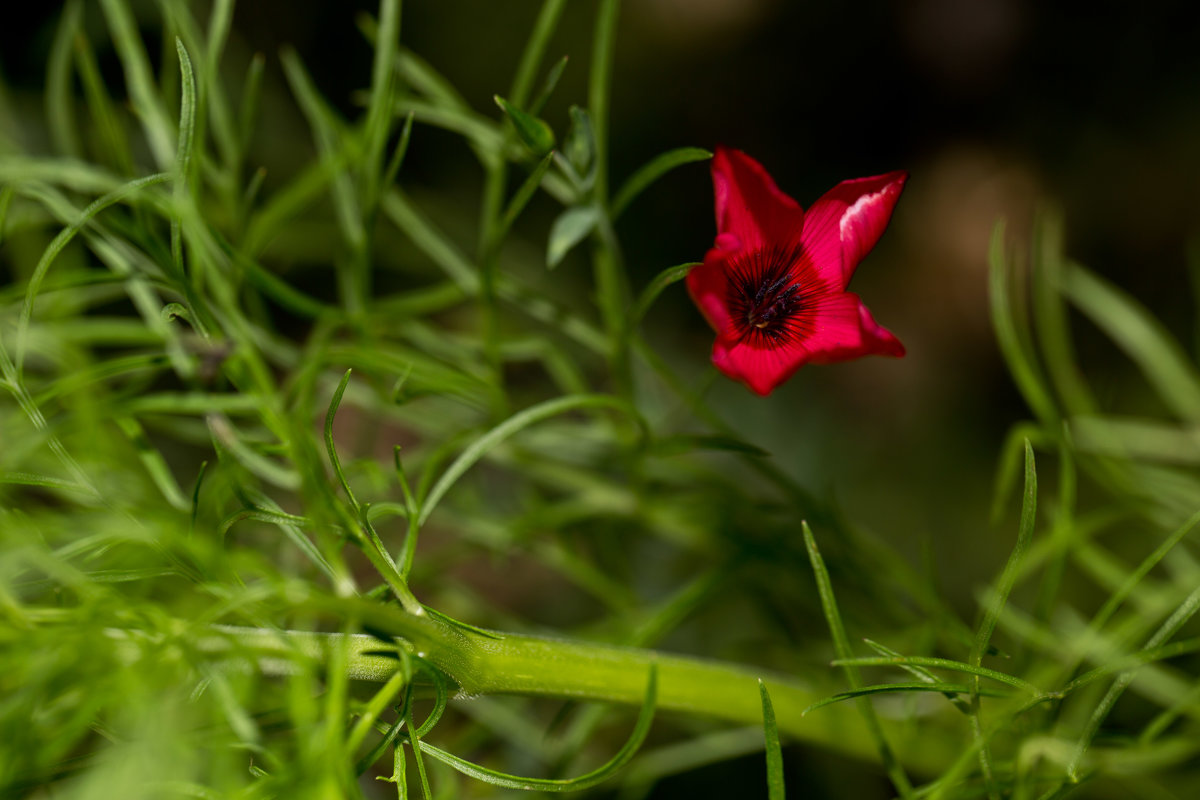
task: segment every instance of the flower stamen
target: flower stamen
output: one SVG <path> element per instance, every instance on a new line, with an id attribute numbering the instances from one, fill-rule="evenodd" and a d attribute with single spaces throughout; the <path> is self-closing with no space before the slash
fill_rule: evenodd
<path id="1" fill-rule="evenodd" d="M 820 282 L 798 249 L 768 248 L 749 252 L 731 264 L 727 301 L 731 316 L 733 338 L 760 349 L 773 349 L 798 341 L 811 330 L 813 311 L 813 301 L 821 289 Z"/>

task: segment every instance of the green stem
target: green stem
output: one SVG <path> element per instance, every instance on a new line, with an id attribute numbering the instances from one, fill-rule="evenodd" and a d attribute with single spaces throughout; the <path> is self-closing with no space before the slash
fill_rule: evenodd
<path id="1" fill-rule="evenodd" d="M 363 602 L 354 609 L 367 627 L 405 640 L 416 654 L 444 672 L 459 687 L 460 695 L 510 694 L 611 702 L 637 706 L 645 700 L 645 677 L 651 665 L 657 665 L 659 710 L 701 714 L 741 724 L 762 725 L 761 679 L 771 696 L 780 733 L 868 760 L 876 756 L 861 718 L 830 710 L 803 716 L 803 709 L 822 697 L 800 681 L 739 665 L 636 648 L 485 631 L 449 622 L 431 615 L 415 617 L 397 609 Z M 287 673 L 296 653 L 327 663 L 344 635 L 218 626 L 205 646 L 209 651 L 253 652 L 264 672 Z M 351 680 L 388 681 L 400 666 L 396 658 L 375 654 L 387 647 L 377 636 L 359 634 L 346 637 L 346 670 Z M 926 738 L 920 747 L 901 747 L 900 758 L 921 772 L 931 772 L 950 760 L 950 751 L 942 752 L 934 738 Z"/>

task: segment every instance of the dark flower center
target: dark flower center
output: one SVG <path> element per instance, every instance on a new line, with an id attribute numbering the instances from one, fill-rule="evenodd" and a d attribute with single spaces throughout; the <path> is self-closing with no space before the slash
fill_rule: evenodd
<path id="1" fill-rule="evenodd" d="M 815 296 L 822 288 L 814 270 L 798 249 L 767 248 L 748 253 L 731 262 L 727 301 L 735 336 L 741 341 L 759 349 L 772 349 L 796 342 L 811 333 Z"/>

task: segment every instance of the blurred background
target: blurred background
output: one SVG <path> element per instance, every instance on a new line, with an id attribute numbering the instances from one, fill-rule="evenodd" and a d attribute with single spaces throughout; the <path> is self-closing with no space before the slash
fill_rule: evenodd
<path id="1" fill-rule="evenodd" d="M 612 184 L 667 148 L 724 144 L 744 150 L 763 163 L 782 189 L 806 206 L 840 180 L 904 168 L 912 175 L 889 230 L 851 283 L 879 320 L 907 345 L 908 356 L 804 369 L 766 401 L 723 379 L 710 390 L 749 439 L 769 448 L 780 465 L 912 555 L 926 535 L 942 561 L 959 561 L 964 540 L 989 568 L 1006 552 L 1009 538 L 992 536 L 986 520 L 995 457 L 1006 429 L 1026 413 L 995 348 L 987 310 L 987 247 L 996 221 L 1006 219 L 1012 243 L 1022 244 L 1038 204 L 1059 206 L 1066 217 L 1067 254 L 1128 289 L 1157 312 L 1186 344 L 1196 342 L 1187 246 L 1198 235 L 1197 190 L 1200 185 L 1200 13 L 1191 2 L 1160 2 L 1145 6 L 993 0 L 922 0 L 846 3 L 770 0 L 630 0 L 622 6 L 612 104 Z M 356 12 L 376 13 L 374 3 L 262 0 L 238 5 L 227 60 L 236 76 L 254 52 L 267 53 L 269 82 L 255 162 L 266 166 L 268 191 L 311 157 L 313 144 L 283 81 L 276 55 L 283 44 L 295 46 L 327 98 L 352 117 L 361 113 L 354 96 L 369 80 L 371 53 L 355 23 Z M 404 5 L 401 41 L 440 70 L 478 111 L 495 117 L 492 94 L 505 92 L 540 3 L 536 0 L 413 0 Z M 710 178 L 704 164 L 677 169 L 645 193 L 618 225 L 632 282 L 638 288 L 664 267 L 702 258 L 714 235 Z M 446 229 L 473 235 L 482 183 L 479 168 L 458 136 L 419 125 L 402 179 Z M 0 65 L 17 103 L 40 104 L 46 54 L 58 16 L 57 3 L 32 5 L 25 23 L 0 26 Z M 678 368 L 699 378 L 707 362 L 712 336 L 679 284 L 662 296 L 647 324 L 648 338 Z M 571 59 L 543 117 L 563 136 L 569 105 L 585 103 L 593 7 L 570 3 L 547 57 Z M 1107 349 L 1092 353 L 1084 329 L 1081 357 L 1092 366 L 1098 392 L 1116 391 L 1123 373 Z M 541 196 L 516 231 L 536 249 L 558 207 Z M 120 71 L 98 15 L 88 15 L 105 73 L 118 80 Z M 945 572 L 949 595 L 966 603 L 980 573 L 958 568 Z M 585 282 L 591 271 L 577 252 L 554 279 Z M 152 3 L 145 3 L 149 50 L 163 49 Z"/>
<path id="2" fill-rule="evenodd" d="M 736 146 L 762 162 L 782 189 L 806 207 L 840 180 L 905 168 L 912 175 L 888 231 L 850 285 L 908 348 L 908 357 L 805 368 L 765 401 L 721 378 L 709 395 L 747 439 L 771 451 L 778 465 L 919 563 L 926 542 L 939 564 L 940 588 L 970 619 L 974 589 L 1004 562 L 1015 532 L 1013 514 L 998 528 L 988 521 L 996 459 L 1008 428 L 1027 415 L 996 349 L 987 308 L 987 250 L 996 220 L 1006 219 L 1011 243 L 1020 250 L 1039 206 L 1057 206 L 1066 218 L 1067 254 L 1127 289 L 1154 310 L 1189 349 L 1195 350 L 1196 242 L 1200 232 L 1200 13 L 1194 3 L 1040 3 L 1029 0 L 917 0 L 845 3 L 774 0 L 626 0 L 621 13 L 612 104 L 611 159 L 614 186 L 657 153 L 679 146 Z M 285 43 L 296 47 L 324 95 L 350 118 L 362 114 L 354 95 L 369 82 L 372 52 L 355 24 L 355 12 L 376 13 L 375 3 L 259 0 L 238 4 L 227 60 L 237 76 L 255 51 L 268 54 L 266 103 L 253 161 L 267 168 L 267 192 L 312 159 L 312 141 L 282 78 L 277 53 Z M 540 5 L 538 0 L 407 0 L 401 42 L 435 65 L 480 113 L 497 117 L 491 95 L 505 92 Z M 617 228 L 636 289 L 665 267 L 702 258 L 713 237 L 711 181 L 703 163 L 675 170 L 640 197 Z M 481 172 L 459 136 L 418 125 L 400 180 L 446 231 L 472 237 L 479 211 Z M 58 16 L 57 3 L 30 4 L 25 22 L 0 25 L 0 65 L 15 109 L 40 105 L 46 54 Z M 679 283 L 665 292 L 645 325 L 648 341 L 697 386 L 706 372 L 712 336 Z M 543 117 L 563 136 L 569 105 L 585 103 L 593 2 L 571 2 L 547 56 L 571 60 Z M 1097 334 L 1077 320 L 1081 357 L 1102 400 L 1124 402 L 1120 385 L 1131 370 Z M 547 227 L 560 208 L 540 196 L 520 224 L 508 255 L 539 261 Z M 592 275 L 582 253 L 573 253 L 552 277 L 583 292 Z M 88 14 L 104 72 L 118 83 L 119 61 L 106 42 L 100 14 Z M 157 26 L 143 29 L 152 52 L 167 52 Z M 49 152 L 49 143 L 25 142 L 28 152 Z"/>
<path id="3" fill-rule="evenodd" d="M 996 457 L 1008 426 L 1027 415 L 995 348 L 987 307 L 987 249 L 996 220 L 1006 218 L 1012 244 L 1021 249 L 1038 204 L 1060 206 L 1067 223 L 1067 254 L 1131 291 L 1159 314 L 1188 346 L 1196 341 L 1187 245 L 1200 233 L 1200 46 L 1200 14 L 1194 4 L 1037 3 L 1026 0 L 918 0 L 846 3 L 775 0 L 630 0 L 622 5 L 612 104 L 612 184 L 661 151 L 680 146 L 733 145 L 761 161 L 783 189 L 806 207 L 840 180 L 906 168 L 912 175 L 890 228 L 850 285 L 909 349 L 904 360 L 873 359 L 802 370 L 766 401 L 721 378 L 710 392 L 750 440 L 770 450 L 779 464 L 917 560 L 920 543 L 930 536 L 950 597 L 970 608 L 972 590 L 1006 556 L 1013 526 L 992 530 L 987 515 Z M 440 69 L 478 111 L 495 116 L 492 94 L 504 92 L 540 5 L 536 0 L 406 2 L 401 40 Z M 356 116 L 353 95 L 369 78 L 370 57 L 347 6 L 375 13 L 373 3 L 258 2 L 240 4 L 236 25 L 245 48 L 273 54 L 283 42 L 297 46 L 329 98 Z M 714 235 L 710 177 L 699 163 L 674 171 L 638 199 L 618 228 L 635 288 L 669 265 L 702 258 Z M 479 207 L 480 173 L 458 136 L 423 127 L 415 134 L 404 181 L 437 201 L 443 225 L 470 231 Z M 700 378 L 711 347 L 711 334 L 679 284 L 663 295 L 648 322 L 648 339 L 682 371 Z M 544 116 L 561 136 L 568 126 L 567 106 L 585 103 L 593 4 L 570 3 L 547 59 L 569 55 L 569 64 Z M 1126 366 L 1106 343 L 1088 344 L 1091 330 L 1083 328 L 1080 352 L 1101 396 L 1117 394 Z M 312 152 L 301 122 L 278 116 L 282 140 L 260 138 L 264 162 L 285 157 L 286 146 Z M 519 230 L 538 248 L 558 206 L 542 196 Z M 590 280 L 590 269 L 580 252 L 555 273 L 555 280 Z"/>

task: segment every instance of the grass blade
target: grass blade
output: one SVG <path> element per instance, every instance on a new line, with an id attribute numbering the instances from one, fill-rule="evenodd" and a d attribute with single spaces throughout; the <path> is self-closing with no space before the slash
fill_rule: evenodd
<path id="1" fill-rule="evenodd" d="M 177 273 L 181 277 L 186 274 L 183 256 L 180 213 L 188 195 L 190 181 L 189 177 L 196 122 L 196 89 L 195 76 L 190 58 L 181 40 L 177 37 L 176 46 L 181 72 L 181 102 L 180 119 L 174 176 L 174 199 L 177 207 L 172 211 L 171 230 L 171 249 Z"/>
<path id="2" fill-rule="evenodd" d="M 1032 445 L 1026 439 L 1024 465 L 1025 483 L 1017 541 L 1011 553 L 986 609 L 971 652 L 970 662 L 972 666 L 979 667 L 988 648 L 998 619 L 1021 571 L 1022 563 L 1032 537 L 1036 515 L 1037 479 Z M 983 733 L 979 712 L 980 683 L 981 675 L 975 672 L 970 682 L 972 731 L 978 748 L 980 764 L 988 790 L 989 797 L 999 798 L 992 773 L 990 751 Z"/>
<path id="3" fill-rule="evenodd" d="M 28 330 L 32 317 L 34 304 L 51 264 L 76 235 L 101 211 L 149 187 L 169 181 L 173 176 L 169 173 L 159 173 L 128 182 L 99 198 L 84 209 L 71 224 L 58 233 L 43 252 L 29 279 L 14 338 L 14 360 L 18 374 L 21 372 L 25 357 Z"/>
<path id="4" fill-rule="evenodd" d="M 685 164 L 712 159 L 712 152 L 700 148 L 684 147 L 668 151 L 657 156 L 641 167 L 630 176 L 615 195 L 611 207 L 611 215 L 614 220 L 618 218 L 634 199 L 653 183 L 669 171 Z"/>
<path id="5" fill-rule="evenodd" d="M 557 398 L 536 405 L 519 412 L 493 428 L 470 445 L 446 469 L 423 500 L 418 518 L 421 524 L 425 522 L 443 496 L 464 473 L 490 450 L 508 438 L 534 423 L 571 410 L 607 407 L 633 414 L 632 409 L 624 402 L 608 395 L 577 395 Z"/>
<path id="6" fill-rule="evenodd" d="M 802 522 L 802 532 L 817 586 L 823 612 L 827 622 L 838 658 L 845 661 L 853 658 L 846 632 L 838 610 L 829 575 L 810 528 L 806 522 Z M 867 725 L 888 775 L 901 797 L 910 798 L 914 797 L 911 783 L 895 756 L 883 733 L 882 728 L 873 708 L 866 698 L 859 698 L 858 708 Z M 857 668 L 848 662 L 842 668 L 853 691 L 860 688 L 861 681 Z"/>
<path id="7" fill-rule="evenodd" d="M 1064 277 L 1064 288 L 1068 297 L 1129 356 L 1142 371 L 1164 401 L 1180 418 L 1190 421 L 1200 421 L 1200 377 L 1181 346 L 1149 312 L 1128 294 L 1081 266 L 1071 265 Z"/>
<path id="8" fill-rule="evenodd" d="M 1014 380 L 1026 402 L 1044 425 L 1056 423 L 1059 416 L 1054 402 L 1047 390 L 1047 383 L 1023 332 L 1018 311 L 1017 294 L 1014 284 L 1013 271 L 1004 250 L 1004 225 L 1002 221 L 995 226 L 989 251 L 989 297 L 992 323 L 998 344 Z"/>
<path id="9" fill-rule="evenodd" d="M 100 0 L 119 57 L 123 67 L 130 98 L 144 129 L 152 153 L 160 169 L 165 169 L 175 161 L 176 149 L 172 128 L 154 81 L 150 61 L 129 8 L 123 0 Z"/>
<path id="10" fill-rule="evenodd" d="M 846 700 L 877 694 L 904 692 L 934 692 L 953 697 L 959 694 L 966 694 L 972 692 L 972 688 L 966 684 L 955 684 L 936 681 L 932 683 L 922 682 L 893 683 L 870 685 L 837 693 L 821 700 L 805 708 L 802 713 L 807 714 L 816 709 Z M 995 697 L 1007 697 L 1008 693 L 998 690 L 986 690 L 981 689 L 978 694 Z"/>
<path id="11" fill-rule="evenodd" d="M 769 800 L 786 800 L 781 746 L 774 711 L 767 688 L 760 678 L 759 685 L 763 711 L 763 721 L 766 755 L 768 796 Z"/>
<path id="12" fill-rule="evenodd" d="M 418 743 L 421 750 L 465 774 L 498 787 L 535 791 L 561 792 L 578 791 L 597 785 L 610 777 L 623 767 L 637 752 L 649 731 L 653 721 L 657 697 L 657 669 L 652 665 L 643 703 L 633 730 L 627 741 L 612 759 L 594 770 L 576 778 L 560 779 L 527 778 L 508 774 L 485 768 L 423 742 Z"/>
<path id="13" fill-rule="evenodd" d="M 690 262 L 667 268 L 659 273 L 645 288 L 639 296 L 633 310 L 628 318 L 628 327 L 631 333 L 639 324 L 662 291 L 672 284 L 684 279 L 689 272 L 701 264 L 697 262 Z"/>
<path id="14" fill-rule="evenodd" d="M 509 92 L 512 103 L 521 108 L 526 108 L 533 82 L 550 40 L 556 29 L 567 0 L 545 0 L 543 4 L 523 52 Z M 547 81 L 552 89 L 557 80 L 554 73 L 561 74 L 561 67 L 557 67 L 551 74 L 552 81 Z M 536 115 L 539 111 L 535 108 L 529 108 L 529 113 Z"/>
<path id="15" fill-rule="evenodd" d="M 1077 782 L 1081 779 L 1079 768 L 1087 750 L 1102 724 L 1124 691 L 1132 681 L 1136 673 L 1136 669 L 1131 669 L 1120 674 L 1104 697 L 1095 708 L 1082 733 L 1067 767 L 1068 778 L 1073 782 Z M 1177 633 L 1200 609 L 1200 586 L 1192 591 L 1146 643 L 1143 649 L 1148 651 L 1160 647 Z"/>
<path id="16" fill-rule="evenodd" d="M 83 5 L 77 0 L 70 0 L 64 6 L 55 34 L 48 62 L 46 85 L 46 108 L 47 128 L 54 141 L 56 152 L 74 158 L 79 158 L 83 150 L 78 134 L 71 80 L 71 64 L 72 42 L 78 31 L 82 19 Z"/>
<path id="17" fill-rule="evenodd" d="M 943 658 L 902 656 L 897 654 L 893 656 L 856 658 L 844 660 L 838 659 L 832 663 L 836 665 L 853 664 L 857 666 L 868 666 L 929 667 L 965 673 L 996 681 L 1034 695 L 1040 695 L 1044 693 L 1034 685 L 1020 678 L 1005 673 L 975 665 Z M 930 674 L 922 670 L 924 677 Z M 871 642 L 873 647 L 879 646 Z"/>

